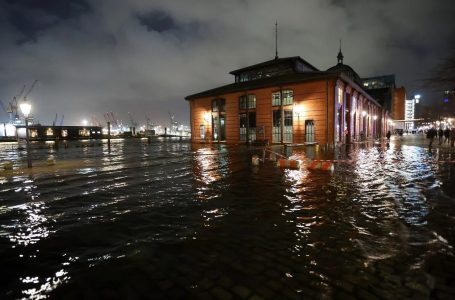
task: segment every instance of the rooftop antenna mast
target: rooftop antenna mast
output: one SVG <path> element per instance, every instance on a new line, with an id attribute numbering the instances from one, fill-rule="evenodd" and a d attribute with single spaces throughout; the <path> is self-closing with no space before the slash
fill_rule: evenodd
<path id="1" fill-rule="evenodd" d="M 277 34 L 278 30 L 277 32 L 277 22 L 276 20 L 275 27 L 275 43 L 276 41 L 275 45 L 276 43 L 275 47 L 276 45 L 275 59 L 278 59 L 278 47 L 277 38 L 278 40 Z"/>
<path id="2" fill-rule="evenodd" d="M 342 53 L 341 46 L 341 40 L 342 42 L 341 38 L 339 41 L 340 45 L 339 52 L 337 56 L 338 64 L 343 64 L 343 59 L 344 57 Z"/>

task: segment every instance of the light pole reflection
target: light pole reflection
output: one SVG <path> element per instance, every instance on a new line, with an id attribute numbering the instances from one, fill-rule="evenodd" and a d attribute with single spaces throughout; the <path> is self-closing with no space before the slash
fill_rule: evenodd
<path id="1" fill-rule="evenodd" d="M 30 113 L 31 109 L 31 104 L 24 101 L 20 106 L 21 110 L 24 115 L 25 119 L 26 141 L 27 162 L 28 169 L 32 167 L 32 165 L 30 150 L 29 136 L 28 121 L 28 117 Z"/>

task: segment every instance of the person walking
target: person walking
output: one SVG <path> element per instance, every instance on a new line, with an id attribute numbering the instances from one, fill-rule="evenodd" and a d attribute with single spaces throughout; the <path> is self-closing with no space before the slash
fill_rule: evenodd
<path id="1" fill-rule="evenodd" d="M 444 145 L 445 143 L 449 144 L 450 133 L 450 129 L 447 127 L 444 131 Z"/>
<path id="2" fill-rule="evenodd" d="M 454 147 L 455 141 L 455 127 L 453 127 L 450 132 L 450 141 L 451 147 Z"/>
<path id="3" fill-rule="evenodd" d="M 391 131 L 389 130 L 386 135 L 388 143 L 390 141 L 391 133 Z"/>
<path id="4" fill-rule="evenodd" d="M 443 139 L 443 131 L 441 127 L 440 127 L 438 131 L 439 146 L 440 144 L 441 146 Z"/>
<path id="5" fill-rule="evenodd" d="M 435 137 L 437 136 L 437 132 L 436 129 L 432 128 L 428 129 L 427 133 L 427 137 L 429 140 L 429 148 L 431 148 Z"/>

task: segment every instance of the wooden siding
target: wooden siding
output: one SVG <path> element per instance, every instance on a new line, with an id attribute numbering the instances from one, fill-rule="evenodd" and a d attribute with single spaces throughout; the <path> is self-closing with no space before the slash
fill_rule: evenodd
<path id="1" fill-rule="evenodd" d="M 285 109 L 292 109 L 297 105 L 302 105 L 303 111 L 298 115 L 293 112 L 293 143 L 301 143 L 305 142 L 305 121 L 310 120 L 314 121 L 315 141 L 321 144 L 333 144 L 335 141 L 335 110 L 336 96 L 335 89 L 337 81 L 334 79 L 321 79 L 319 80 L 310 81 L 293 84 L 255 89 L 221 95 L 190 100 L 190 104 L 192 139 L 193 142 L 212 142 L 212 134 L 211 115 L 215 115 L 218 113 L 212 113 L 211 108 L 212 100 L 218 98 L 225 99 L 225 131 L 226 143 L 244 143 L 244 141 L 240 141 L 240 124 L 239 97 L 243 95 L 252 94 L 256 95 L 256 128 L 264 127 L 264 136 L 270 143 L 272 140 L 273 110 L 279 107 L 272 107 L 272 94 L 278 91 L 292 88 L 294 97 L 294 105 L 285 106 Z M 360 96 L 356 98 L 358 99 L 360 112 L 367 104 L 368 100 Z M 206 126 L 206 140 L 200 139 L 200 125 Z M 357 128 L 355 132 L 359 132 L 360 126 L 360 117 L 357 113 L 355 123 Z M 356 91 L 351 87 L 343 85 L 343 94 L 348 88 L 351 95 Z M 211 117 L 209 123 L 203 119 L 206 113 Z M 381 116 L 381 109 L 371 109 L 372 112 L 377 111 L 378 115 Z M 263 139 L 262 134 L 257 134 L 256 139 Z"/>

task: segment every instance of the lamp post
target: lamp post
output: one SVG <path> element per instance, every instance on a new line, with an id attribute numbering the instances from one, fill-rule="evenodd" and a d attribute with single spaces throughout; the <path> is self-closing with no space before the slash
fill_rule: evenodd
<path id="1" fill-rule="evenodd" d="M 32 166 L 31 156 L 30 151 L 29 138 L 28 121 L 28 117 L 30 113 L 31 109 L 31 104 L 24 101 L 20 106 L 22 112 L 25 118 L 26 141 L 27 160 L 27 164 L 28 168 L 31 168 Z"/>
<path id="2" fill-rule="evenodd" d="M 295 103 L 293 108 L 294 112 L 297 116 L 297 123 L 296 130 L 299 131 L 300 123 L 300 116 L 303 112 L 303 106 L 301 105 L 297 105 Z"/>
<path id="3" fill-rule="evenodd" d="M 375 115 L 373 116 L 374 124 L 373 130 L 374 132 L 374 138 L 377 138 L 377 115 Z"/>

